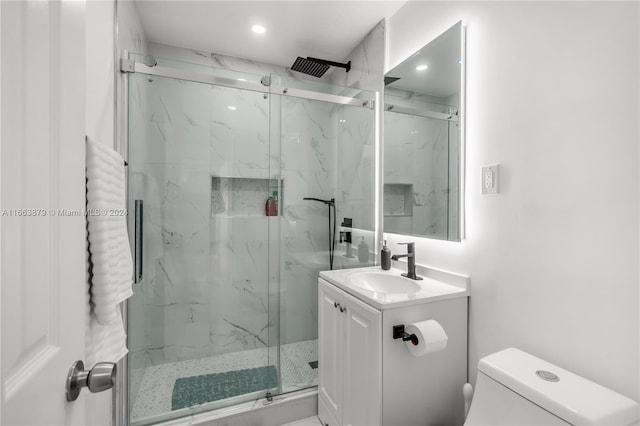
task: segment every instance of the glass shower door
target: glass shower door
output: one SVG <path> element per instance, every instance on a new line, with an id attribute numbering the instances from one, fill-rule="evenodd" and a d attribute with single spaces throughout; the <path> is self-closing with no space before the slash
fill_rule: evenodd
<path id="1" fill-rule="evenodd" d="M 317 384 L 317 279 L 321 270 L 373 265 L 374 261 L 374 113 L 370 106 L 373 94 L 326 84 L 313 86 L 305 81 L 287 82 L 288 88 L 258 76 L 158 59 L 158 66 L 153 75 L 129 73 L 129 184 L 130 234 L 140 237 L 133 241 L 141 274 L 128 305 L 130 423 L 153 424 L 163 420 L 221 408 L 273 394 L 306 388 Z M 309 197 L 333 201 L 326 203 L 302 200 Z M 362 96 L 362 101 L 344 97 L 345 90 L 352 96 Z"/>
<path id="2" fill-rule="evenodd" d="M 318 275 L 320 271 L 373 265 L 375 260 L 374 252 L 374 111 L 367 106 L 342 104 L 332 100 L 336 97 L 328 96 L 323 100 L 283 95 L 276 95 L 277 100 L 280 104 L 280 169 L 286 195 L 282 205 L 280 257 L 280 356 L 282 391 L 289 392 L 317 385 Z M 359 243 L 368 248 L 358 256 Z M 360 91 L 360 96 L 373 98 L 373 94 Z M 303 198 L 314 198 L 327 201 L 307 200 Z M 322 98 L 318 91 L 313 95 Z"/>
<path id="3" fill-rule="evenodd" d="M 271 320 L 269 283 L 270 279 L 270 234 L 278 216 L 267 216 L 266 201 L 282 193 L 280 180 L 271 173 L 269 110 L 269 96 L 260 92 L 133 73 L 129 75 L 129 204 L 131 235 L 137 234 L 137 266 L 142 270 L 128 308 L 130 420 L 134 424 L 150 424 L 166 419 L 218 408 L 261 397 L 278 388 L 277 353 L 269 349 L 270 343 L 277 342 L 277 323 Z"/>

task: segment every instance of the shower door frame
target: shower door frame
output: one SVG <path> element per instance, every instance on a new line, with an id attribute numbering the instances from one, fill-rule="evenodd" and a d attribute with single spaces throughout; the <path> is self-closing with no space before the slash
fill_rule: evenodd
<path id="1" fill-rule="evenodd" d="M 138 73 L 187 81 L 254 91 L 269 94 L 281 94 L 294 97 L 362 107 L 368 107 L 373 110 L 375 105 L 374 99 L 358 98 L 313 91 L 276 85 L 268 85 L 260 84 L 211 75 L 196 71 L 166 67 L 158 65 L 151 67 L 143 63 L 128 59 L 121 59 L 121 72 L 130 73 Z"/>
<path id="2" fill-rule="evenodd" d="M 119 132 L 124 160 L 129 162 L 129 74 L 138 73 L 153 76 L 165 77 L 180 80 L 251 91 L 333 103 L 371 109 L 374 113 L 374 154 L 376 158 L 374 196 L 374 249 L 376 253 L 382 236 L 382 209 L 380 205 L 382 198 L 382 189 L 380 184 L 382 177 L 380 136 L 381 128 L 382 105 L 379 92 L 361 90 L 360 93 L 369 93 L 371 97 L 358 98 L 271 84 L 271 74 L 268 75 L 268 84 L 260 84 L 212 75 L 193 70 L 172 68 L 158 65 L 150 66 L 129 58 L 132 53 L 124 49 L 119 62 L 119 71 L 124 76 L 122 87 L 120 107 L 120 118 L 121 128 Z M 130 416 L 129 407 L 128 356 L 124 356 L 118 363 L 116 386 L 112 401 L 113 423 L 117 426 L 124 426 L 129 424 Z M 126 300 L 121 304 L 123 321 L 128 328 L 128 303 Z M 304 388 L 295 392 L 306 392 L 309 388 Z M 377 264 L 377 256 L 374 260 L 374 265 Z M 129 188 L 128 175 L 127 177 L 127 188 Z M 207 410 L 198 414 L 207 414 Z"/>

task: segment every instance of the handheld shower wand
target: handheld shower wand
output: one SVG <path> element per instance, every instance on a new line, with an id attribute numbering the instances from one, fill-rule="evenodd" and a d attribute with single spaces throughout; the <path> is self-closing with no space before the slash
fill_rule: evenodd
<path id="1" fill-rule="evenodd" d="M 317 198 L 307 197 L 306 197 L 302 199 L 305 200 L 309 200 L 321 202 L 328 205 L 335 205 L 335 199 L 333 198 L 329 200 L 325 200 Z"/>
<path id="2" fill-rule="evenodd" d="M 331 198 L 330 200 L 326 200 L 317 198 L 310 197 L 306 197 L 302 199 L 304 200 L 315 201 L 323 203 L 327 205 L 329 209 L 329 215 L 328 219 L 329 229 L 329 252 L 330 270 L 333 270 L 333 263 L 335 247 L 336 221 L 336 211 L 335 198 Z M 331 219 L 331 208 L 333 207 L 334 216 L 333 227 L 333 232 L 332 234 Z"/>

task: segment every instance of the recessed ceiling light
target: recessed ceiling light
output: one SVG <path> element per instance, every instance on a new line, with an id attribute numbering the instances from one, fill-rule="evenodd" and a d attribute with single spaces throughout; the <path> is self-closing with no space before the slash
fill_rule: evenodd
<path id="1" fill-rule="evenodd" d="M 236 110 L 236 107 L 234 106 L 228 106 L 228 109 L 231 110 Z"/>
<path id="2" fill-rule="evenodd" d="M 266 28 L 264 26 L 260 25 L 253 25 L 252 28 L 251 28 L 254 33 L 259 34 L 263 34 L 266 32 Z"/>
<path id="3" fill-rule="evenodd" d="M 416 68 L 417 71 L 423 71 L 427 69 L 428 67 L 428 65 L 424 65 L 424 64 L 422 65 L 418 65 Z"/>
<path id="4" fill-rule="evenodd" d="M 247 80 L 243 78 L 238 78 L 237 81 L 241 81 L 246 82 Z"/>

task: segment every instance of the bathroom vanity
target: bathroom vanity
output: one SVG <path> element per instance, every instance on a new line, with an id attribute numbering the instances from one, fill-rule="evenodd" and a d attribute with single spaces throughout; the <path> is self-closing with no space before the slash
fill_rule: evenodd
<path id="1" fill-rule="evenodd" d="M 467 381 L 467 299 L 469 295 L 469 277 L 417 265 L 416 271 L 424 280 L 417 281 L 401 277 L 402 269 L 383 271 L 378 267 L 337 270 L 321 272 L 319 280 L 319 332 L 318 343 L 319 377 L 318 388 L 320 421 L 326 425 L 401 425 L 434 424 L 462 425 L 464 418 L 462 387 Z M 442 326 L 448 338 L 445 349 L 420 356 L 413 356 L 407 345 L 412 343 L 394 339 L 393 326 L 408 324 L 434 319 Z"/>

